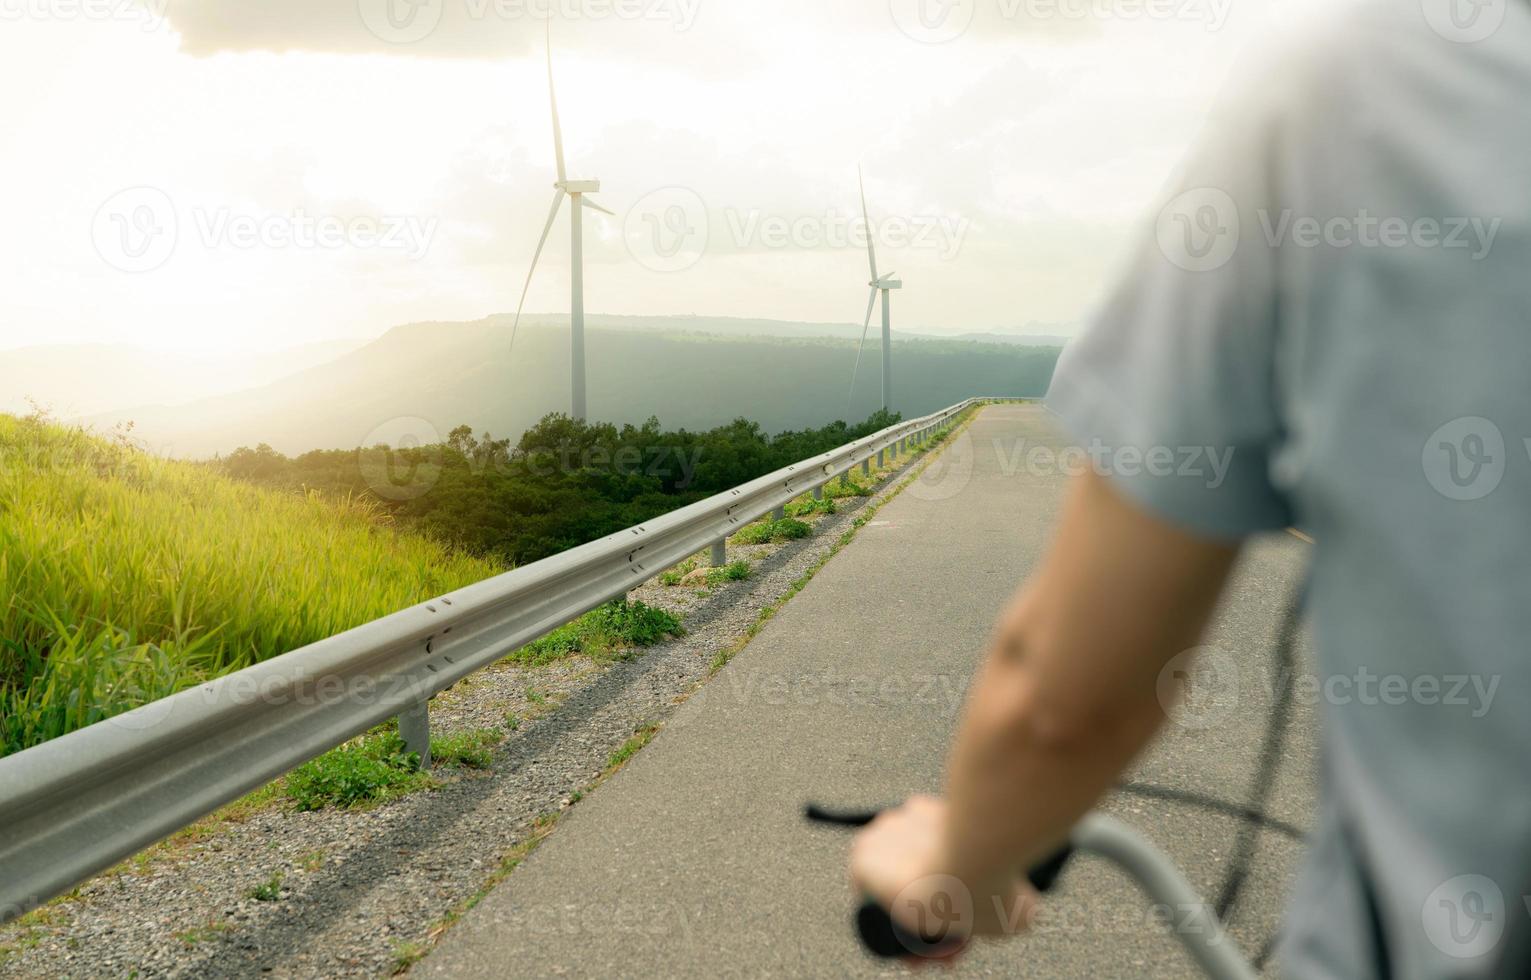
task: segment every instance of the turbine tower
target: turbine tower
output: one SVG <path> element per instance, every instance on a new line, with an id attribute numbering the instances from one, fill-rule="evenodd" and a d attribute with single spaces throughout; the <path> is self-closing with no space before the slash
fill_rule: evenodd
<path id="1" fill-rule="evenodd" d="M 890 291 L 901 289 L 904 284 L 891 273 L 885 277 L 879 276 L 876 259 L 874 235 L 868 212 L 864 187 L 864 179 L 858 166 L 858 181 L 860 185 L 864 222 L 866 230 L 870 272 L 871 276 L 869 301 L 851 383 L 852 395 L 874 307 L 880 291 L 882 300 L 882 409 L 891 412 L 892 392 Z"/>
<path id="2" fill-rule="evenodd" d="M 571 418 L 578 420 L 586 419 L 586 387 L 583 276 L 583 209 L 587 207 L 608 215 L 613 213 L 585 196 L 600 191 L 600 181 L 593 179 L 569 179 L 566 170 L 561 128 L 554 84 L 549 21 L 546 40 L 549 90 L 552 118 L 557 180 L 554 185 L 555 193 L 547 222 L 537 246 L 517 308 L 511 338 L 512 349 L 532 277 L 557 217 L 565 194 L 571 201 L 571 398 Z"/>

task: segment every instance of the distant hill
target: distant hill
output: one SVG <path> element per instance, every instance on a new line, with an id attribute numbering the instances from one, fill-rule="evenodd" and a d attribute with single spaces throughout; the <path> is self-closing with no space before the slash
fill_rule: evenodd
<path id="1" fill-rule="evenodd" d="M 204 457 L 264 442 L 289 455 L 319 448 L 351 448 L 376 439 L 377 429 L 400 418 L 423 418 L 443 437 L 461 423 L 514 438 L 548 412 L 568 411 L 568 330 L 553 317 L 524 320 L 512 357 L 508 350 L 509 318 L 494 317 L 470 323 L 421 323 L 396 328 L 378 340 L 333 361 L 262 386 L 177 407 L 145 407 L 90 416 L 86 421 L 101 429 L 132 419 L 135 435 L 156 452 L 185 457 Z M 707 428 L 744 416 L 771 431 L 819 426 L 838 418 L 864 419 L 879 407 L 880 345 L 869 340 L 852 402 L 846 401 L 856 346 L 853 340 L 821 336 L 764 336 L 750 333 L 757 321 L 736 321 L 737 333 L 723 332 L 711 317 L 708 331 L 689 332 L 686 318 L 591 317 L 588 334 L 589 414 L 595 420 L 638 423 L 657 415 L 667 428 Z M 957 340 L 894 340 L 894 410 L 914 417 L 973 395 L 1040 395 L 1046 391 L 1057 356 L 1057 349 Z"/>
<path id="2" fill-rule="evenodd" d="M 802 322 L 686 315 L 644 316 L 587 315 L 587 327 L 619 330 L 670 333 L 697 333 L 736 337 L 819 338 L 858 340 L 862 332 L 861 325 L 848 323 Z M 1021 326 L 1003 327 L 987 332 L 971 332 L 955 335 L 893 329 L 894 339 L 956 340 L 1041 346 L 1062 346 L 1070 337 L 1074 329 L 1072 324 L 1031 322 Z M 565 316 L 524 316 L 522 323 L 567 329 L 569 319 Z M 868 333 L 869 339 L 879 337 L 880 321 L 872 324 Z"/>
<path id="3" fill-rule="evenodd" d="M 1061 348 L 1071 340 L 1071 336 L 1036 334 L 992 332 L 988 333 L 967 333 L 954 336 L 952 340 L 980 343 L 995 343 L 1027 347 L 1048 347 Z"/>
<path id="4" fill-rule="evenodd" d="M 334 359 L 365 345 L 365 340 L 334 340 L 260 354 L 166 354 L 123 345 L 82 344 L 38 346 L 0 351 L 0 412 L 24 414 L 31 410 L 30 398 L 58 418 L 115 411 L 149 403 L 171 405 L 263 385 L 293 373 Z"/>

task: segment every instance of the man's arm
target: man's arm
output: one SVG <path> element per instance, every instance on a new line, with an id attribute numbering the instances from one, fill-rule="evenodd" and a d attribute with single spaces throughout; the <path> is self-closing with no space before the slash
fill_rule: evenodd
<path id="1" fill-rule="evenodd" d="M 1103 477 L 1092 474 L 1074 480 L 1064 504 L 1059 531 L 1036 574 L 1002 615 L 990 655 L 976 677 L 949 765 L 945 800 L 919 800 L 883 816 L 858 837 L 851 859 L 855 884 L 902 919 L 909 910 L 893 907 L 893 899 L 925 877 L 954 875 L 971 890 L 979 934 L 1003 933 L 1019 897 L 1016 873 L 1046 856 L 1109 788 L 1160 727 L 1165 715 L 1157 689 L 1161 669 L 1175 656 L 1197 645 L 1238 552 L 1237 544 L 1194 537 L 1154 517 L 1120 495 Z"/>

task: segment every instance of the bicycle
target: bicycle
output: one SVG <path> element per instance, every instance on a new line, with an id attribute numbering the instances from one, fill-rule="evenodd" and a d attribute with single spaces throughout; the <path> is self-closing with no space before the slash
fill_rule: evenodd
<path id="1" fill-rule="evenodd" d="M 1112 861 L 1139 885 L 1152 901 L 1165 907 L 1187 910 L 1187 916 L 1171 930 L 1211 980 L 1254 980 L 1258 972 L 1225 934 L 1221 921 L 1205 900 L 1197 893 L 1170 858 L 1126 824 L 1106 815 L 1090 814 L 1075 826 L 1068 845 L 1030 870 L 1026 877 L 1034 889 L 1044 894 L 1052 890 L 1075 853 L 1089 853 Z M 856 932 L 867 951 L 880 958 L 941 957 L 958 948 L 945 938 L 915 935 L 896 924 L 885 908 L 868 899 L 858 910 L 855 917 Z M 877 813 L 836 814 L 811 804 L 805 812 L 809 821 L 845 827 L 860 827 L 872 822 Z"/>

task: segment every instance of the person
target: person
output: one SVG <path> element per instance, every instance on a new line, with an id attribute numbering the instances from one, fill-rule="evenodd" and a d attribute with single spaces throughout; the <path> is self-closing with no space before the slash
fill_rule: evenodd
<path id="1" fill-rule="evenodd" d="M 1313 978 L 1526 976 L 1531 914 L 1531 665 L 1527 562 L 1531 552 L 1531 8 L 1521 0 L 1453 6 L 1433 0 L 1360 0 L 1276 44 L 1222 100 L 1166 195 L 1165 207 L 1089 328 L 1066 349 L 1046 401 L 1072 439 L 1148 455 L 1158 447 L 1215 447 L 1232 455 L 1224 479 L 1106 465 L 1072 480 L 1051 546 L 999 622 L 951 750 L 943 796 L 919 798 L 883 815 L 858 835 L 850 855 L 852 881 L 907 928 L 921 890 L 967 889 L 974 913 L 963 933 L 982 938 L 1015 932 L 1034 900 L 1015 875 L 1059 846 L 1074 823 L 1108 793 L 1166 719 L 1158 679 L 1168 662 L 1198 644 L 1244 541 L 1294 524 L 1312 535 L 1310 616 L 1318 678 L 1401 677 L 1402 696 L 1323 702 L 1321 801 L 1302 872 L 1288 905 L 1277 960 L 1284 975 Z"/>

